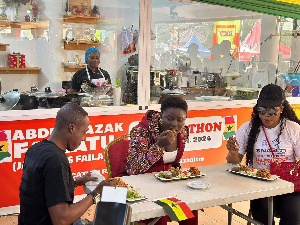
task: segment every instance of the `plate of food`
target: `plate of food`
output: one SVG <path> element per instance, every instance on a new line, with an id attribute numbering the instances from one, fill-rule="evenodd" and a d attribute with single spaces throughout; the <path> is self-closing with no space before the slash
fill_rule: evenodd
<path id="1" fill-rule="evenodd" d="M 194 189 L 204 189 L 209 187 L 211 185 L 205 182 L 199 181 L 193 181 L 188 183 L 187 182 L 187 186 L 188 186 Z"/>
<path id="2" fill-rule="evenodd" d="M 142 195 L 133 187 L 127 184 L 120 178 L 115 178 L 117 181 L 117 186 L 120 187 L 126 187 L 127 189 L 127 201 L 129 202 L 133 202 L 143 200 L 147 199 L 146 198 L 146 197 Z"/>
<path id="3" fill-rule="evenodd" d="M 270 181 L 276 180 L 276 179 L 280 177 L 276 175 L 272 175 L 269 170 L 265 169 L 253 169 L 248 167 L 244 165 L 240 165 L 238 166 L 234 165 L 231 169 L 228 169 L 228 171 L 234 174 L 252 178 L 261 180 Z"/>
<path id="4" fill-rule="evenodd" d="M 195 167 L 191 167 L 187 170 L 181 170 L 178 168 L 171 167 L 168 171 L 164 171 L 159 173 L 160 174 L 154 174 L 154 175 L 158 180 L 163 181 L 167 181 L 182 180 L 199 177 L 206 176 L 206 174 L 202 173 L 199 169 Z"/>

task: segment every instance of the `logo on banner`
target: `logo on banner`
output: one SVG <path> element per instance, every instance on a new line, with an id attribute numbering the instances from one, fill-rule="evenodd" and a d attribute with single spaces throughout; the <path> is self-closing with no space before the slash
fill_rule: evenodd
<path id="1" fill-rule="evenodd" d="M 213 116 L 211 117 L 199 117 L 189 118 L 186 120 L 186 124 L 189 128 L 189 139 L 185 146 L 185 151 L 200 150 L 206 149 L 217 148 L 221 147 L 223 140 L 227 140 L 231 136 L 236 134 L 236 125 L 237 127 L 236 120 L 237 122 L 236 116 L 228 116 L 224 117 L 218 116 Z"/>
<path id="2" fill-rule="evenodd" d="M 0 163 L 8 162 L 12 162 L 12 157 L 11 144 L 10 133 L 7 131 L 0 131 Z"/>
<path id="3" fill-rule="evenodd" d="M 200 150 L 220 147 L 222 144 L 222 138 L 224 127 L 224 121 L 223 117 L 219 116 L 213 116 L 211 117 L 199 117 L 189 118 L 186 120 L 186 124 L 189 128 L 189 139 L 188 143 L 186 143 L 185 147 L 185 151 Z"/>
<path id="4" fill-rule="evenodd" d="M 235 135 L 236 135 L 236 118 L 235 120 L 234 116 L 226 116 L 225 118 L 224 116 L 225 124 L 225 129 L 223 135 L 224 135 L 224 139 L 227 140 L 228 140 L 230 136 Z"/>

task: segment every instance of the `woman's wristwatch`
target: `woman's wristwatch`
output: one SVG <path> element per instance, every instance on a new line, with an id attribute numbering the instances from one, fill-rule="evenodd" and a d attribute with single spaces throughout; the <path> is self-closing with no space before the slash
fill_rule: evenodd
<path id="1" fill-rule="evenodd" d="M 86 196 L 91 195 L 93 196 L 93 204 L 96 204 L 101 201 L 100 200 L 101 195 L 94 191 L 92 191 Z"/>

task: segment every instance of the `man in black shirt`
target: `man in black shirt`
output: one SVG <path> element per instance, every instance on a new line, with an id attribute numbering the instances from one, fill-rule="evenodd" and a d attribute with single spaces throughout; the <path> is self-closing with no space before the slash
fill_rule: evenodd
<path id="1" fill-rule="evenodd" d="M 73 204 L 74 194 L 74 182 L 69 162 L 65 152 L 66 150 L 73 151 L 80 145 L 82 140 L 84 140 L 84 136 L 88 130 L 89 120 L 87 112 L 81 107 L 76 104 L 68 103 L 59 110 L 56 117 L 55 127 L 48 140 L 44 140 L 30 147 L 26 153 L 23 168 L 23 173 L 20 188 L 20 206 L 19 225 L 23 225 L 32 224 L 37 225 L 66 224 L 70 225 L 81 217 L 93 203 L 97 194 L 101 194 L 103 185 L 115 186 L 116 181 L 109 179 L 102 181 L 95 189 L 92 193 L 77 203 Z M 90 180 L 94 180 L 88 174 L 76 180 L 76 185 L 82 185 Z"/>
<path id="2" fill-rule="evenodd" d="M 85 83 L 92 87 L 95 87 L 94 82 L 102 78 L 103 80 L 104 78 L 106 83 L 111 84 L 111 81 L 110 76 L 107 71 L 104 70 L 98 67 L 100 63 L 100 53 L 98 49 L 94 48 L 90 48 L 86 51 L 85 56 L 85 61 L 88 65 L 86 67 L 76 72 L 73 76 L 71 84 L 72 84 L 72 92 L 77 92 L 82 91 L 81 86 L 84 82 Z"/>

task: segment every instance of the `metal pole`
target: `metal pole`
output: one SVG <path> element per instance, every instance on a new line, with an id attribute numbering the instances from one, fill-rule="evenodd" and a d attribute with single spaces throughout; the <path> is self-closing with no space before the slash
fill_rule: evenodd
<path id="1" fill-rule="evenodd" d="M 272 225 L 273 221 L 273 196 L 272 196 L 268 198 L 268 225 Z"/>
<path id="2" fill-rule="evenodd" d="M 228 212 L 228 225 L 231 225 L 232 223 L 232 214 L 229 210 Z M 229 204 L 227 205 L 232 208 L 232 203 L 231 203 Z"/>

